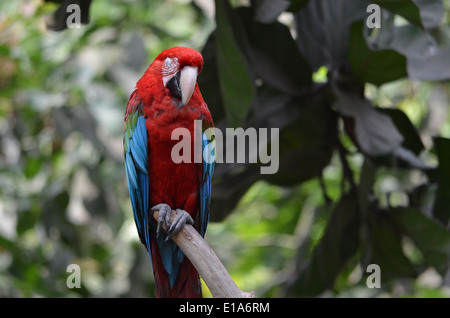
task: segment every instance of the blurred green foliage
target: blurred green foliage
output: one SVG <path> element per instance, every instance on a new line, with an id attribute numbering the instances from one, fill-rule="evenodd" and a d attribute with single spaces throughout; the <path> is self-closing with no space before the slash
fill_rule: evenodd
<path id="1" fill-rule="evenodd" d="M 58 33 L 45 30 L 45 20 L 58 8 L 57 4 L 34 1 L 15 1 L 0 3 L 0 135 L 0 296 L 34 297 L 39 296 L 154 296 L 153 279 L 149 260 L 145 250 L 138 242 L 129 202 L 123 164 L 122 133 L 124 109 L 131 90 L 151 60 L 165 48 L 177 45 L 193 46 L 199 49 L 214 24 L 199 7 L 184 1 L 135 1 L 93 2 L 90 13 L 94 23 Z M 70 263 L 80 264 L 82 283 L 80 289 L 70 289 L 65 285 L 69 274 L 66 270 Z"/>
<path id="2" fill-rule="evenodd" d="M 35 0 L 0 2 L 0 297 L 154 297 L 153 275 L 147 253 L 138 240 L 128 197 L 123 164 L 122 133 L 124 108 L 134 85 L 157 54 L 170 46 L 185 45 L 203 51 L 206 66 L 198 81 L 218 126 L 281 127 L 280 173 L 263 179 L 251 166 L 218 165 L 213 187 L 213 209 L 206 239 L 242 290 L 254 290 L 259 297 L 301 296 L 305 295 L 367 297 L 450 297 L 448 210 L 449 180 L 438 176 L 449 176 L 450 126 L 448 111 L 450 85 L 431 70 L 424 68 L 418 42 L 387 41 L 387 35 L 407 31 L 421 41 L 431 33 L 442 51 L 446 51 L 450 5 L 446 0 L 442 23 L 428 30 L 431 21 L 422 22 L 420 12 L 435 13 L 432 8 L 413 7 L 411 1 L 399 1 L 405 6 L 387 7 L 405 27 L 397 30 L 391 14 L 386 21 L 383 35 L 363 33 L 360 14 L 348 1 L 335 1 L 329 8 L 324 1 L 243 1 L 219 1 L 215 16 L 213 0 L 127 1 L 92 1 L 89 24 L 59 32 L 48 31 L 45 25 L 59 5 Z M 383 284 L 381 289 L 368 289 L 366 267 L 371 261 L 380 264 Z M 81 288 L 69 289 L 66 284 L 68 264 L 81 265 Z M 380 145 L 378 137 L 395 130 L 378 113 L 387 114 L 403 140 L 400 148 L 393 138 Z M 344 24 L 336 28 L 328 13 L 345 4 Z M 377 105 L 377 115 L 367 116 L 370 103 Z M 344 35 L 353 51 L 335 40 Z M 396 150 L 386 156 L 379 153 L 387 147 Z M 370 101 L 355 99 L 355 90 Z M 309 11 L 319 15 L 319 19 L 312 19 Z M 377 43 L 380 51 L 366 43 Z"/>

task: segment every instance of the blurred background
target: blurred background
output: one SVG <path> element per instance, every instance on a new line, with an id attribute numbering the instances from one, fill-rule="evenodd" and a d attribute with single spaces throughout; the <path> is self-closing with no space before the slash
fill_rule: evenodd
<path id="1" fill-rule="evenodd" d="M 255 291 L 258 297 L 450 297 L 450 138 L 449 102 L 450 96 L 449 1 L 397 1 L 398 7 L 381 1 L 309 1 L 299 0 L 259 1 L 168 0 L 64 1 L 21 0 L 0 2 L 0 297 L 155 297 L 151 265 L 144 246 L 139 242 L 128 196 L 122 149 L 123 117 L 128 98 L 138 80 L 154 58 L 165 48 L 181 45 L 201 50 L 205 59 L 204 71 L 199 78 L 200 88 L 218 127 L 280 127 L 280 171 L 274 176 L 260 176 L 258 164 L 218 164 L 214 179 L 211 218 L 206 238 L 242 291 Z M 65 28 L 65 9 L 69 3 L 81 3 L 83 19 L 80 28 Z M 381 5 L 381 29 L 370 29 L 365 22 L 370 13 L 365 10 L 370 2 Z M 367 288 L 368 264 L 379 264 L 381 271 L 381 288 Z M 79 264 L 81 271 L 81 288 L 67 287 L 68 265 Z"/>

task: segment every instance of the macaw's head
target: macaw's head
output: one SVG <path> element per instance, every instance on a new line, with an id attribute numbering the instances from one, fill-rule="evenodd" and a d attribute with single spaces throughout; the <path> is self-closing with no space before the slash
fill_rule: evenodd
<path id="1" fill-rule="evenodd" d="M 197 76 L 201 71 L 203 66 L 203 59 L 201 54 L 197 51 L 193 49 L 185 47 L 173 47 L 160 53 L 149 67 L 143 77 L 138 81 L 137 86 L 138 90 L 147 92 L 153 94 L 164 93 L 169 94 L 178 101 L 176 104 L 179 109 L 188 104 L 195 91 L 197 86 L 196 82 Z"/>

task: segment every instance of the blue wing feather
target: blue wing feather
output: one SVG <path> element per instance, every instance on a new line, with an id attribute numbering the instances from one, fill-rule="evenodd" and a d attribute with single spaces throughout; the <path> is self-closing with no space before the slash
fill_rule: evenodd
<path id="1" fill-rule="evenodd" d="M 131 120 L 128 125 L 124 140 L 125 156 L 125 163 L 130 199 L 132 205 L 133 213 L 139 236 L 147 248 L 151 260 L 151 246 L 148 220 L 149 192 L 149 175 L 147 169 L 147 131 L 145 125 L 146 120 L 143 116 L 139 115 L 134 126 Z"/>
<path id="2" fill-rule="evenodd" d="M 131 202 L 135 221 L 141 241 L 146 245 L 150 258 L 153 263 L 151 252 L 151 241 L 150 237 L 156 230 L 154 224 L 150 223 L 148 214 L 149 208 L 149 176 L 147 154 L 147 145 L 148 135 L 145 124 L 146 119 L 142 116 L 138 116 L 134 126 L 132 119 L 128 124 L 124 139 L 125 161 L 129 192 Z M 171 286 L 173 286 L 177 277 L 180 263 L 184 260 L 184 255 L 175 243 L 171 241 L 166 242 L 163 236 L 156 238 L 156 241 L 164 267 L 168 274 Z M 128 116 L 134 116 L 137 114 L 131 114 Z"/>
<path id="3" fill-rule="evenodd" d="M 145 118 L 142 116 L 140 116 L 137 121 L 136 127 L 134 129 L 133 135 L 130 141 L 130 146 L 133 152 L 133 158 L 138 169 L 147 174 L 147 133 L 145 125 Z"/>
<path id="4" fill-rule="evenodd" d="M 214 171 L 215 163 L 215 139 L 209 140 L 207 135 L 204 132 L 202 135 L 202 154 L 203 174 L 202 183 L 200 189 L 200 217 L 201 221 L 200 230 L 200 234 L 204 237 L 209 219 L 209 214 L 211 199 L 211 182 Z"/>

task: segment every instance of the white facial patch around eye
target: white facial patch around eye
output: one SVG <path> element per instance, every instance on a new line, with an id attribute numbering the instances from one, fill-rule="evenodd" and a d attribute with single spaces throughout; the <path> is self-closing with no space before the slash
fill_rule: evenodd
<path id="1" fill-rule="evenodd" d="M 175 75 L 179 68 L 178 58 L 171 58 L 167 57 L 164 61 L 164 63 L 162 69 L 163 80 L 164 88 L 166 85 L 170 80 Z"/>

